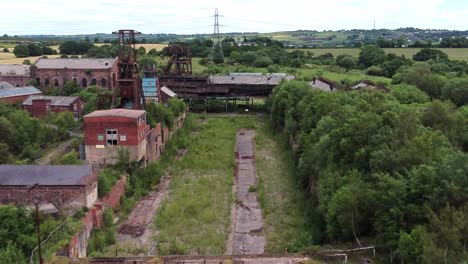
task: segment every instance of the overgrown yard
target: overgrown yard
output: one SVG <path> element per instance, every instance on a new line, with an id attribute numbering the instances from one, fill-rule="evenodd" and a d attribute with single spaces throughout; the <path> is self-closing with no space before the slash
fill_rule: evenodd
<path id="1" fill-rule="evenodd" d="M 283 253 L 287 250 L 293 252 L 300 250 L 312 244 L 312 242 L 318 238 L 311 234 L 313 222 L 311 215 L 314 215 L 307 210 L 312 206 L 306 206 L 306 199 L 302 188 L 298 186 L 294 172 L 294 163 L 291 153 L 285 145 L 286 140 L 275 135 L 268 121 L 264 118 L 261 122 L 258 122 L 259 126 L 256 131 L 256 158 L 258 185 L 256 190 L 261 204 L 266 236 L 266 253 Z"/>
<path id="2" fill-rule="evenodd" d="M 233 201 L 232 188 L 234 176 L 234 149 L 236 133 L 239 128 L 255 129 L 257 121 L 255 117 L 241 116 L 234 117 L 209 117 L 205 120 L 200 119 L 199 133 L 192 137 L 192 141 L 189 150 L 186 155 L 171 168 L 172 179 L 169 198 L 162 206 L 155 219 L 155 224 L 160 234 L 155 238 L 161 254 L 186 254 L 200 250 L 201 254 L 222 254 L 229 234 L 230 219 L 230 209 Z"/>

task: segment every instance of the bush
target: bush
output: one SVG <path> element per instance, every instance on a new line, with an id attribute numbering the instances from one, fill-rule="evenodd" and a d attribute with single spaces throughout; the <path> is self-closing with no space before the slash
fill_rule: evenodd
<path id="1" fill-rule="evenodd" d="M 254 63 L 254 66 L 260 68 L 268 67 L 269 65 L 273 64 L 273 60 L 269 57 L 264 56 L 256 59 Z"/>
<path id="2" fill-rule="evenodd" d="M 105 227 L 111 227 L 113 225 L 114 221 L 114 213 L 112 209 L 110 208 L 105 208 L 105 209 L 103 213 L 103 223 Z"/>
<path id="3" fill-rule="evenodd" d="M 379 76 L 384 76 L 384 72 L 381 67 L 376 66 L 373 66 L 369 67 L 366 71 L 366 72 L 368 75 Z"/>

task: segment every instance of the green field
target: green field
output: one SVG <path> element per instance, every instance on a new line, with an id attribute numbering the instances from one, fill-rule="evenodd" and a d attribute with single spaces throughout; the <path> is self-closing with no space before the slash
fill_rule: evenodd
<path id="1" fill-rule="evenodd" d="M 252 117 L 210 117 L 205 120 L 200 119 L 199 133 L 191 137 L 187 154 L 171 168 L 171 181 L 169 198 L 163 204 L 156 217 L 155 225 L 160 234 L 155 238 L 158 243 L 161 254 L 188 254 L 199 249 L 202 254 L 223 254 L 226 241 L 229 233 L 231 206 L 233 199 L 232 187 L 234 178 L 234 148 L 237 129 L 243 128 L 252 129 L 256 127 L 256 120 Z"/>
<path id="2" fill-rule="evenodd" d="M 300 50 L 308 51 L 312 52 L 315 56 L 331 52 L 335 57 L 342 54 L 348 54 L 357 57 L 359 54 L 360 50 L 356 48 L 326 48 L 322 49 L 302 49 Z M 457 60 L 463 60 L 468 61 L 468 48 L 438 48 L 442 51 L 448 55 L 450 59 Z M 404 55 L 408 58 L 413 58 L 411 57 L 421 49 L 419 48 L 384 48 L 386 53 L 394 53 L 398 55 Z M 294 49 L 289 50 L 293 51 Z"/>

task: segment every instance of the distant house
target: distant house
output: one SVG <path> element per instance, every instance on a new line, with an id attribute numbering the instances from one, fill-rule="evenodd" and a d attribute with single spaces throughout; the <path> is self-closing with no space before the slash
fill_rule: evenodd
<path id="1" fill-rule="evenodd" d="M 32 95 L 41 95 L 42 91 L 32 86 L 18 87 L 13 87 L 10 85 L 3 85 L 1 86 L 0 87 L 0 102 L 6 103 L 8 104 L 21 103 L 25 101 L 26 99 Z"/>
<path id="2" fill-rule="evenodd" d="M 15 87 L 26 86 L 28 81 L 31 79 L 30 67 L 29 65 L 11 64 L 0 64 L 0 82 L 5 82 L 9 83 Z"/>
<path id="3" fill-rule="evenodd" d="M 58 208 L 68 207 L 81 208 L 85 206 L 90 208 L 97 199 L 97 176 L 91 166 L 83 165 L 0 165 L 0 204 L 33 204 L 35 199 L 41 204 L 51 203 Z"/>
<path id="4" fill-rule="evenodd" d="M 375 89 L 384 91 L 388 91 L 388 89 L 383 85 L 379 84 L 375 84 L 374 82 L 367 80 L 362 80 L 361 82 L 356 85 L 349 88 L 351 90 L 359 90 L 364 88 L 367 89 Z"/>
<path id="5" fill-rule="evenodd" d="M 112 88 L 116 87 L 116 80 L 120 77 L 118 76 L 117 58 L 41 58 L 36 61 L 33 70 L 33 75 L 40 87 L 53 87 L 62 88 L 67 81 L 73 81 L 79 86 L 83 88 L 93 85 L 98 85 L 103 87 Z"/>
<path id="6" fill-rule="evenodd" d="M 53 96 L 33 95 L 24 101 L 22 105 L 24 109 L 31 113 L 33 117 L 41 117 L 46 115 L 49 111 L 56 112 L 63 112 L 68 111 L 73 113 L 76 120 L 81 117 L 83 113 L 84 105 L 84 101 L 76 96 L 72 97 L 64 96 Z"/>
<path id="7" fill-rule="evenodd" d="M 336 83 L 330 80 L 320 77 L 316 78 L 314 77 L 312 82 L 309 83 L 313 88 L 321 90 L 327 92 L 333 92 L 337 91 L 337 88 Z"/>

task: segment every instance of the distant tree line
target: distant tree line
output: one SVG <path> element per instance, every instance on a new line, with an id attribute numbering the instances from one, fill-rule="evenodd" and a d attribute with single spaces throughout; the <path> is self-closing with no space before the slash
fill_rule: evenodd
<path id="1" fill-rule="evenodd" d="M 39 44 L 31 43 L 29 44 L 20 44 L 16 46 L 13 50 L 14 55 L 19 58 L 22 58 L 32 56 L 53 55 L 57 54 L 57 51 L 48 46 L 44 46 Z"/>

